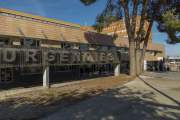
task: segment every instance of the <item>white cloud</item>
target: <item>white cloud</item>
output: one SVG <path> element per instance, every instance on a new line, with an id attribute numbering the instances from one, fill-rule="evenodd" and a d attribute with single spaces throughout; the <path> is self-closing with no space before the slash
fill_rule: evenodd
<path id="1" fill-rule="evenodd" d="M 33 5 L 33 11 L 36 15 L 44 17 L 48 16 L 47 15 L 44 10 L 43 6 L 41 2 L 37 0 L 31 0 L 31 4 Z"/>

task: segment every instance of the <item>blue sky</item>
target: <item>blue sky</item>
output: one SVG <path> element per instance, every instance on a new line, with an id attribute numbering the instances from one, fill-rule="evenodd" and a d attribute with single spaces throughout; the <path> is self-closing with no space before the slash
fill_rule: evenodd
<path id="1" fill-rule="evenodd" d="M 105 6 L 106 2 L 106 0 L 100 0 L 96 3 L 90 6 L 85 6 L 78 0 L 0 0 L 0 7 L 26 13 L 40 16 L 58 20 L 62 21 L 69 22 L 83 26 L 85 26 L 85 22 L 87 22 L 87 25 L 91 27 L 94 23 L 95 21 L 95 19 L 98 13 L 101 13 Z M 161 44 L 165 45 L 166 56 L 168 55 L 173 56 L 177 56 L 178 53 L 180 57 L 180 44 L 172 45 L 170 45 L 166 44 L 165 39 L 167 39 L 167 35 L 163 33 L 158 32 L 158 30 L 156 28 L 157 23 L 154 23 L 153 26 L 153 43 Z"/>

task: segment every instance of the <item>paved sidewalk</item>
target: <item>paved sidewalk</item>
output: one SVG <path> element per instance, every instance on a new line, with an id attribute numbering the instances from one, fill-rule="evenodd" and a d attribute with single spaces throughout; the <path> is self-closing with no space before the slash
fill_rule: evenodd
<path id="1" fill-rule="evenodd" d="M 55 113 L 45 117 L 40 120 L 121 120 L 171 120 L 171 119 L 175 120 L 179 120 L 180 118 L 180 74 L 176 72 L 158 72 L 160 73 L 152 72 L 146 72 L 146 73 L 137 78 L 133 81 L 114 89 L 107 92 L 91 98 L 62 110 L 58 111 Z"/>

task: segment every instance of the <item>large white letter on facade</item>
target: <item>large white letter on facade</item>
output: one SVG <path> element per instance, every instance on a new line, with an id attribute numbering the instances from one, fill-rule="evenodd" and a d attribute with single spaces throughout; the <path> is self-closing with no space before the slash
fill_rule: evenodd
<path id="1" fill-rule="evenodd" d="M 73 55 L 73 61 L 80 61 L 80 52 L 74 52 Z"/>
<path id="2" fill-rule="evenodd" d="M 4 49 L 3 52 L 3 57 L 6 62 L 13 62 L 16 58 L 16 51 L 14 50 L 12 50 L 12 58 L 10 59 L 7 58 L 7 49 Z"/>
<path id="3" fill-rule="evenodd" d="M 106 56 L 105 58 L 105 53 L 100 53 L 100 61 L 107 61 L 105 60 Z"/>
<path id="4" fill-rule="evenodd" d="M 60 58 L 61 61 L 69 61 L 69 55 L 68 57 L 69 53 L 68 51 L 62 51 Z"/>
<path id="5" fill-rule="evenodd" d="M 29 57 L 31 57 L 33 61 L 38 61 L 35 59 L 36 51 L 34 50 L 26 50 L 26 61 L 29 61 Z M 30 54 L 31 53 L 33 54 Z"/>
<path id="6" fill-rule="evenodd" d="M 54 61 L 55 60 L 55 56 L 54 55 L 55 54 L 55 51 L 53 50 L 48 51 L 45 53 L 45 58 L 47 61 Z M 49 55 L 49 53 L 53 54 L 53 55 Z M 48 55 L 49 55 L 49 56 Z"/>

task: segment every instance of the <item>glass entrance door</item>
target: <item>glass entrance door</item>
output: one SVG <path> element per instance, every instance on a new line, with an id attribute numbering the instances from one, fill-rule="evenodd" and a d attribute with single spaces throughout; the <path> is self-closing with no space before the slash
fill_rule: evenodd
<path id="1" fill-rule="evenodd" d="M 0 68 L 0 83 L 6 83 L 13 82 L 13 69 L 11 68 Z"/>

